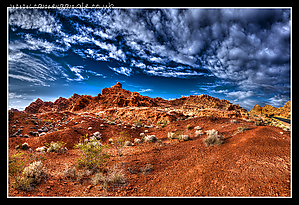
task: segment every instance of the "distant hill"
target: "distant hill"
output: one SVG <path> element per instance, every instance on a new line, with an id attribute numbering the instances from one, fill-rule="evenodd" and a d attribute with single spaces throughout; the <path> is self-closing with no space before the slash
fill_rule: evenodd
<path id="1" fill-rule="evenodd" d="M 166 100 L 159 97 L 155 98 L 151 98 L 147 96 L 143 96 L 136 92 L 131 92 L 122 88 L 122 84 L 118 82 L 117 84 L 110 87 L 102 89 L 103 92 L 94 97 L 87 95 L 82 95 L 74 94 L 68 99 L 60 97 L 54 102 L 44 102 L 39 98 L 35 101 L 25 108 L 24 112 L 30 114 L 49 112 L 65 111 L 76 112 L 91 112 L 95 113 L 99 111 L 113 108 L 134 107 L 142 107 L 162 109 L 166 111 L 174 110 L 188 116 L 205 116 L 234 117 L 232 116 L 238 117 L 247 116 L 247 110 L 235 104 L 230 103 L 228 100 L 220 100 L 217 98 L 212 97 L 208 95 L 193 95 L 173 100 Z"/>
<path id="2" fill-rule="evenodd" d="M 266 105 L 262 107 L 260 105 L 256 104 L 249 113 L 250 114 L 260 115 L 264 115 L 271 116 L 269 115 L 275 116 L 290 117 L 291 113 L 291 101 L 287 101 L 283 107 L 276 108 L 270 105 Z"/>

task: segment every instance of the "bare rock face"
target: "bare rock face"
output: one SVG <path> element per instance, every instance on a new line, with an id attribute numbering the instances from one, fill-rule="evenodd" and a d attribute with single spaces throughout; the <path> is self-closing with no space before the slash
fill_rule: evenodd
<path id="1" fill-rule="evenodd" d="M 39 113 L 38 112 L 39 108 L 44 105 L 44 103 L 39 97 L 36 101 L 32 102 L 29 106 L 25 108 L 25 112 L 29 114 Z"/>
<path id="2" fill-rule="evenodd" d="M 25 112 L 31 114 L 35 113 L 65 111 L 70 111 L 75 112 L 79 111 L 90 112 L 96 112 L 100 109 L 122 108 L 127 107 L 126 110 L 127 114 L 123 113 L 117 113 L 125 117 L 134 118 L 139 117 L 144 119 L 149 118 L 154 122 L 160 121 L 164 122 L 165 121 L 170 122 L 184 117 L 184 115 L 193 116 L 210 116 L 210 115 L 222 117 L 244 117 L 249 113 L 245 109 L 236 104 L 233 104 L 226 100 L 215 98 L 208 95 L 203 95 L 183 97 L 182 98 L 169 101 L 158 97 L 156 98 L 149 98 L 151 97 L 141 95 L 137 92 L 131 92 L 123 88 L 121 83 L 117 82 L 116 84 L 108 88 L 102 89 L 102 93 L 94 97 L 86 95 L 73 94 L 70 98 L 59 97 L 54 103 L 50 102 L 44 102 L 40 99 L 38 99 L 29 105 L 25 110 Z M 135 108 L 147 108 L 150 110 L 136 110 L 132 113 L 129 109 L 130 107 Z M 178 113 L 166 113 L 170 110 L 178 110 Z M 167 109 L 164 111 L 159 111 L 151 110 L 157 108 L 162 109 Z M 261 108 L 256 105 L 255 108 L 261 112 Z M 110 113 L 111 116 L 114 113 Z"/>
<path id="3" fill-rule="evenodd" d="M 89 105 L 90 101 L 90 99 L 86 96 L 80 96 L 80 97 L 75 103 L 72 109 L 72 111 L 77 111 L 82 109 Z"/>
<path id="4" fill-rule="evenodd" d="M 250 114 L 261 114 L 262 112 L 262 107 L 260 105 L 256 104 L 252 109 L 250 112 Z"/>
<path id="5" fill-rule="evenodd" d="M 59 97 L 54 103 L 55 110 L 58 111 L 62 111 L 67 109 L 70 105 L 70 103 L 68 99 L 61 97 Z"/>
<path id="6" fill-rule="evenodd" d="M 291 113 L 291 103 L 289 100 L 288 103 L 287 101 L 283 107 L 279 107 L 277 108 L 270 105 L 266 105 L 262 107 L 260 105 L 256 104 L 252 109 L 250 112 L 250 114 L 258 114 L 258 115 L 262 114 L 268 116 L 272 115 L 277 116 L 290 117 Z"/>

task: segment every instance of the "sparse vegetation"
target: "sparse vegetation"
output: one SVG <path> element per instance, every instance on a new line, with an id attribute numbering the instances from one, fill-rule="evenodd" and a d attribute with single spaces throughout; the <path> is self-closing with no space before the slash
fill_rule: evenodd
<path id="1" fill-rule="evenodd" d="M 32 151 L 29 151 L 29 153 L 25 153 L 20 151 L 17 151 L 9 157 L 9 174 L 14 180 L 14 185 L 13 183 L 14 188 L 24 190 L 30 190 L 32 187 L 40 182 L 41 178 L 46 176 L 46 170 L 43 166 L 42 161 L 46 160 L 44 159 L 43 154 L 39 154 Z M 28 167 L 25 167 L 27 163 L 30 163 Z"/>
<path id="2" fill-rule="evenodd" d="M 205 131 L 207 135 L 207 137 L 203 139 L 204 144 L 207 146 L 221 145 L 223 143 L 224 139 L 224 137 L 223 136 L 218 134 L 218 131 L 217 131 L 213 129 L 211 130 Z"/>
<path id="3" fill-rule="evenodd" d="M 95 185 L 100 184 L 103 188 L 103 189 L 107 190 L 109 189 L 109 185 L 122 184 L 126 182 L 125 176 L 122 169 L 119 169 L 119 168 L 115 166 L 111 169 L 109 169 L 107 175 L 105 175 L 101 172 L 95 174 L 91 179 L 92 184 Z"/>
<path id="4" fill-rule="evenodd" d="M 43 163 L 40 161 L 34 161 L 33 163 L 29 164 L 29 166 L 24 168 L 23 172 L 15 177 L 14 187 L 17 189 L 25 190 L 26 191 L 32 188 L 32 186 L 36 185 L 36 184 L 40 183 L 40 182 L 42 178 L 47 176 L 47 171 L 45 167 L 43 167 Z"/>
<path id="5" fill-rule="evenodd" d="M 191 139 L 189 135 L 185 135 L 181 134 L 183 135 L 178 135 L 178 140 L 180 143 L 181 139 L 183 141 L 187 141 Z"/>
<path id="6" fill-rule="evenodd" d="M 238 127 L 238 133 L 241 133 L 247 130 L 249 130 L 248 126 L 243 126 L 245 127 Z"/>
<path id="7" fill-rule="evenodd" d="M 149 172 L 153 170 L 153 165 L 152 165 L 148 163 L 148 164 L 145 165 L 147 166 L 140 168 L 140 172 L 144 174 L 146 174 L 151 173 Z"/>
<path id="8" fill-rule="evenodd" d="M 45 143 L 45 144 L 48 148 L 47 147 L 47 152 L 63 153 L 63 152 L 67 151 L 67 148 L 65 147 L 66 143 L 62 141 L 53 142 L 53 141 L 49 144 L 50 143 Z"/>
<path id="9" fill-rule="evenodd" d="M 132 137 L 129 136 L 126 131 L 121 131 L 123 132 L 120 132 L 118 137 L 113 140 L 113 144 L 117 151 L 119 156 L 122 156 L 123 154 L 123 148 L 125 144 L 126 141 L 131 141 Z"/>
<path id="10" fill-rule="evenodd" d="M 91 169 L 102 168 L 107 159 L 111 156 L 104 151 L 109 146 L 107 145 L 101 145 L 100 140 L 96 140 L 96 138 L 92 138 L 91 142 L 87 139 L 88 135 L 84 135 L 86 136 L 81 137 L 81 142 L 79 142 L 76 146 L 75 144 L 75 148 L 79 149 L 79 153 L 81 157 L 77 161 L 78 168 L 86 168 Z"/>

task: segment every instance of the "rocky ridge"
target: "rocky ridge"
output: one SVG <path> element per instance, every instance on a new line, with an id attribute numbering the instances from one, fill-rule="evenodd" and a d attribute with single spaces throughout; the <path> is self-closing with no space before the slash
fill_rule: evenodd
<path id="1" fill-rule="evenodd" d="M 247 110 L 226 100 L 222 100 L 206 95 L 190 96 L 168 101 L 159 97 L 155 98 L 149 98 L 151 97 L 141 95 L 137 92 L 131 92 L 122 88 L 122 84 L 118 82 L 117 84 L 110 87 L 102 89 L 102 94 L 100 93 L 94 97 L 87 95 L 81 95 L 75 94 L 67 99 L 60 96 L 54 103 L 50 102 L 44 102 L 39 98 L 35 101 L 25 108 L 24 112 L 28 114 L 32 114 L 50 112 L 66 111 L 75 112 L 88 112 L 96 114 L 97 112 L 107 111 L 108 115 L 119 115 L 124 117 L 128 116 L 133 117 L 129 114 L 123 114 L 126 112 L 131 113 L 131 108 L 147 108 L 147 112 L 142 111 L 142 113 L 148 114 L 155 117 L 152 118 L 156 121 L 166 118 L 168 122 L 172 121 L 174 115 L 178 117 L 183 115 L 187 116 L 210 116 L 212 115 L 216 117 L 247 117 Z M 126 109 L 119 109 L 121 108 L 128 108 Z M 143 118 L 140 114 L 139 117 Z"/>
<path id="2" fill-rule="evenodd" d="M 291 101 L 287 101 L 284 106 L 276 108 L 270 105 L 266 105 L 262 107 L 260 105 L 256 104 L 249 113 L 252 115 L 259 115 L 274 116 L 278 116 L 290 118 L 291 114 Z"/>
<path id="3" fill-rule="evenodd" d="M 9 158 L 14 156 L 15 152 L 22 152 L 26 156 L 46 149 L 44 163 L 48 176 L 30 190 L 22 191 L 14 185 L 15 179 L 9 175 L 8 190 L 9 196 L 291 196 L 291 164 L 290 147 L 291 139 L 289 129 L 275 126 L 276 122 L 262 121 L 262 117 L 249 117 L 246 110 L 225 100 L 220 100 L 207 95 L 185 97 L 170 101 L 159 98 L 152 98 L 122 89 L 122 85 L 118 83 L 110 88 L 105 88 L 96 97 L 75 94 L 68 99 L 60 97 L 54 102 L 44 102 L 39 98 L 25 109 L 36 114 L 13 111 L 8 111 L 8 148 Z M 110 156 L 103 171 L 104 176 L 110 178 L 118 169 L 124 178 L 121 184 L 109 182 L 107 189 L 101 184 L 93 183 L 97 173 L 75 168 L 81 153 L 74 147 L 82 139 L 84 135 L 90 143 L 100 143 L 108 146 L 106 151 Z M 64 152 L 48 152 L 47 144 L 61 142 L 65 143 Z M 208 136 L 212 132 L 217 134 L 218 138 L 222 140 L 219 145 L 209 146 L 204 143 Z M 127 138 L 122 149 L 122 157 L 119 156 L 119 151 L 112 143 L 117 142 L 124 134 Z M 81 179 L 69 178 L 66 174 L 70 168 L 75 169 L 78 176 L 82 173 Z"/>

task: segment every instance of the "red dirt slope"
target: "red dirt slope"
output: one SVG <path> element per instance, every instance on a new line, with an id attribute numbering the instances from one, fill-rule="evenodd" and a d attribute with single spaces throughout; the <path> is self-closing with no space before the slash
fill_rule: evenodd
<path id="1" fill-rule="evenodd" d="M 14 189 L 10 178 L 9 189 L 9 196 L 290 196 L 290 168 L 290 132 L 271 126 L 255 126 L 252 122 L 236 119 L 237 123 L 232 123 L 230 118 L 219 118 L 201 117 L 180 121 L 175 121 L 162 128 L 146 128 L 150 134 L 156 135 L 163 143 L 145 143 L 138 145 L 124 148 L 124 156 L 119 157 L 113 147 L 108 152 L 112 154 L 106 165 L 111 168 L 117 166 L 123 170 L 126 178 L 126 183 L 122 185 L 114 185 L 105 190 L 99 185 L 93 186 L 89 177 L 80 182 L 63 178 L 61 174 L 66 167 L 75 164 L 79 155 L 72 147 L 82 135 L 98 131 L 102 134 L 104 144 L 111 138 L 118 136 L 120 131 L 126 131 L 134 138 L 140 138 L 139 133 L 146 131 L 144 127 L 130 129 L 126 122 L 117 122 L 121 125 L 106 124 L 103 120 L 90 116 L 76 115 L 72 113 L 48 113 L 37 115 L 39 119 L 53 119 L 51 124 L 55 124 L 58 119 L 65 118 L 69 123 L 63 125 L 67 128 L 39 137 L 15 137 L 9 138 L 9 153 L 13 152 L 14 146 L 20 143 L 27 142 L 32 149 L 42 145 L 46 142 L 61 140 L 68 143 L 69 150 L 64 154 L 52 153 L 46 153 L 45 165 L 48 169 L 49 176 L 32 190 L 27 192 Z M 204 146 L 202 139 L 207 136 L 194 137 L 194 126 L 200 126 L 204 132 L 211 129 L 216 129 L 225 139 L 222 145 L 211 147 Z M 190 135 L 192 140 L 183 142 L 167 139 L 167 133 L 175 130 Z M 32 125 L 24 121 L 28 117 L 21 113 L 15 113 L 11 118 L 12 123 L 19 118 L 16 128 L 22 125 L 25 133 Z M 144 174 L 138 171 L 147 164 L 151 164 L 153 168 L 150 172 Z M 241 133 L 237 133 L 239 127 L 248 126 L 249 129 Z M 192 128 L 186 130 L 187 125 Z M 87 129 L 92 126 L 92 130 Z M 100 126 L 103 122 L 104 126 Z"/>

